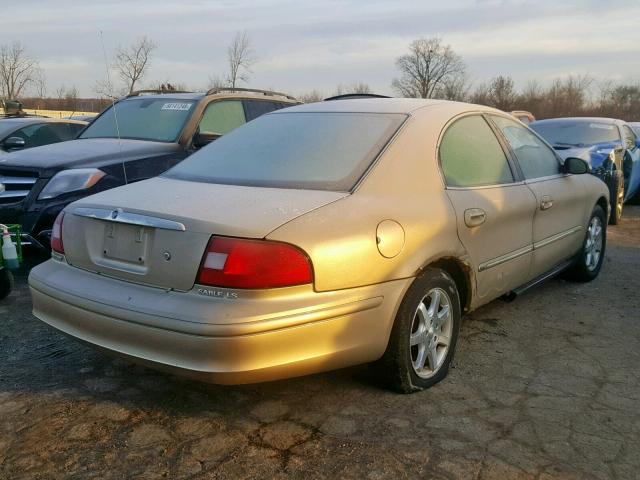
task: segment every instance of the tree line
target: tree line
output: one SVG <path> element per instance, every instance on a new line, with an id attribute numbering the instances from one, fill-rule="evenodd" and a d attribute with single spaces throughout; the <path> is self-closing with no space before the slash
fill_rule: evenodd
<path id="1" fill-rule="evenodd" d="M 640 83 L 615 84 L 611 82 L 599 82 L 587 75 L 576 75 L 556 79 L 545 87 L 534 78 L 521 89 L 516 88 L 514 80 L 508 75 L 498 75 L 487 82 L 474 84 L 466 64 L 461 56 L 438 37 L 417 39 L 410 44 L 407 52 L 396 59 L 395 64 L 398 74 L 390 86 L 396 94 L 403 97 L 428 98 L 463 101 L 491 106 L 505 111 L 528 110 L 538 118 L 549 118 L 567 116 L 604 116 L 632 120 L 640 120 Z M 185 85 L 171 84 L 169 80 L 143 83 L 147 77 L 157 46 L 150 38 L 143 36 L 128 47 L 118 46 L 110 63 L 107 77 L 96 82 L 94 89 L 97 99 L 79 99 L 76 86 L 58 87 L 52 95 L 48 90 L 45 74 L 36 60 L 29 56 L 24 45 L 18 42 L 0 46 L 0 96 L 6 99 L 21 99 L 29 108 L 84 111 L 104 108 L 112 100 L 140 88 L 149 88 L 165 90 L 186 90 Z M 227 48 L 227 74 L 210 77 L 208 88 L 234 88 L 249 81 L 252 67 L 258 60 L 246 32 L 237 32 Z M 333 95 L 352 93 L 374 93 L 366 82 L 337 85 Z M 306 102 L 318 101 L 327 96 L 320 90 L 314 89 L 299 95 L 300 100 Z"/>

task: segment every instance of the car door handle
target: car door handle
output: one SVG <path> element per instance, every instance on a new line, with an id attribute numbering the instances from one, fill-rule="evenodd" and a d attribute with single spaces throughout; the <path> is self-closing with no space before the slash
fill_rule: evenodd
<path id="1" fill-rule="evenodd" d="M 547 195 L 544 195 L 541 200 L 540 205 L 540 209 L 542 210 L 546 210 L 550 209 L 553 205 L 553 198 Z"/>
<path id="2" fill-rule="evenodd" d="M 486 213 L 484 210 L 477 208 L 472 208 L 464 211 L 464 217 L 465 225 L 470 228 L 478 226 L 484 223 L 486 219 Z"/>

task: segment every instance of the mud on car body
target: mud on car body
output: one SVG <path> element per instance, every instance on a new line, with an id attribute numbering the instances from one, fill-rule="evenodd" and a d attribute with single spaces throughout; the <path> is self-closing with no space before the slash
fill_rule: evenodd
<path id="1" fill-rule="evenodd" d="M 145 91 L 136 92 L 120 100 L 97 117 L 75 140 L 0 156 L 0 185 L 4 185 L 4 192 L 0 193 L 0 222 L 22 225 L 23 244 L 30 244 L 45 250 L 49 248 L 52 225 L 58 213 L 69 203 L 92 194 L 118 186 L 157 176 L 178 163 L 196 150 L 237 127 L 263 114 L 299 103 L 288 95 L 269 91 L 242 89 L 212 89 L 205 93 Z"/>

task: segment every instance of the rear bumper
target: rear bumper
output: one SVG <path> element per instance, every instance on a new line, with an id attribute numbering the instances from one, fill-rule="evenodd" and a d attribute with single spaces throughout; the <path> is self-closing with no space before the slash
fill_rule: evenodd
<path id="1" fill-rule="evenodd" d="M 398 305 L 411 279 L 398 280 L 377 285 L 333 292 L 316 293 L 309 286 L 275 290 L 268 293 L 216 290 L 228 294 L 237 293 L 239 298 L 219 297 L 198 294 L 198 287 L 190 292 L 174 292 L 129 283 L 93 274 L 56 261 L 50 261 L 33 269 L 29 279 L 33 300 L 33 312 L 36 317 L 63 332 L 91 345 L 149 366 L 210 382 L 231 384 L 265 381 L 318 372 L 376 360 L 384 353 Z"/>

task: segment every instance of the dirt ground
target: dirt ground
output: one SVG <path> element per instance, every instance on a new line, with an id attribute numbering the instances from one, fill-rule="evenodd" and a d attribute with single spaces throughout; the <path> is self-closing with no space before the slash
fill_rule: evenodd
<path id="1" fill-rule="evenodd" d="M 43 478 L 145 478 L 332 478 L 539 479 L 640 478 L 640 207 L 628 207 L 621 227 L 610 227 L 605 265 L 599 279 L 589 284 L 574 284 L 555 279 L 510 303 L 496 301 L 465 318 L 454 367 L 445 381 L 426 392 L 403 396 L 384 390 L 376 382 L 375 369 L 365 366 L 275 383 L 236 387 L 222 387 L 191 382 L 111 359 L 54 331 L 32 317 L 25 275 L 18 276 L 16 291 L 0 304 L 0 479 Z"/>

